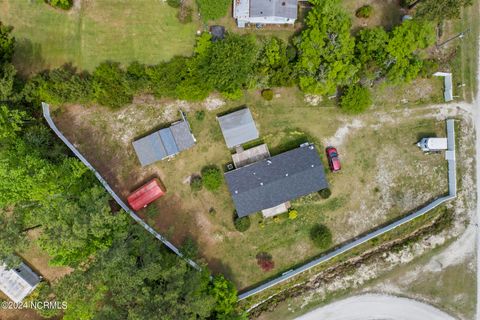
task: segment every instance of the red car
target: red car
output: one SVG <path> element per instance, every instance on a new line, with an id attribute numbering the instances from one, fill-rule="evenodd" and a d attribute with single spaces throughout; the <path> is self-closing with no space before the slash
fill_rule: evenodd
<path id="1" fill-rule="evenodd" d="M 326 148 L 326 153 L 330 169 L 333 172 L 340 171 L 341 169 L 340 161 L 338 155 L 336 148 L 330 146 Z"/>

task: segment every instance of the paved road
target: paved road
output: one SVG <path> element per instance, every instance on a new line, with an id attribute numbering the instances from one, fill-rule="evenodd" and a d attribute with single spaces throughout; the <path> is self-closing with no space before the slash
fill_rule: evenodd
<path id="1" fill-rule="evenodd" d="M 477 86 L 478 84 L 476 100 L 473 103 L 473 111 L 476 133 L 476 171 L 477 193 L 477 215 L 476 219 L 477 233 L 477 302 L 476 319 L 480 320 L 480 229 L 479 231 L 480 225 L 480 37 L 479 39 L 479 43 L 477 79 Z"/>
<path id="2" fill-rule="evenodd" d="M 367 295 L 356 296 L 341 300 L 317 309 L 298 318 L 295 320 L 454 320 L 454 318 L 440 310 L 432 306 L 415 300 L 385 295 L 379 295 L 369 294 Z"/>

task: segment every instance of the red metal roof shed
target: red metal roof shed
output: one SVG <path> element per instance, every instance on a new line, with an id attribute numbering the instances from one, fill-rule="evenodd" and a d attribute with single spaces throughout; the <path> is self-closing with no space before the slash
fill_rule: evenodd
<path id="1" fill-rule="evenodd" d="M 165 189 L 158 179 L 155 178 L 150 181 L 138 189 L 133 192 L 130 196 L 128 196 L 127 200 L 129 204 L 133 210 L 137 211 L 145 207 L 152 202 L 161 197 L 166 193 Z"/>

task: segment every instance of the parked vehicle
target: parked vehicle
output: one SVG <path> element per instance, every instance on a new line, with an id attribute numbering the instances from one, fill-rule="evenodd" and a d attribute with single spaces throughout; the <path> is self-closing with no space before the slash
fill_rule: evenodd
<path id="1" fill-rule="evenodd" d="M 330 146 L 326 148 L 326 153 L 330 169 L 333 172 L 340 171 L 341 169 L 340 161 L 339 158 L 338 154 L 337 149 L 331 146 Z"/>
<path id="2" fill-rule="evenodd" d="M 422 138 L 417 144 L 417 145 L 422 151 L 427 152 L 435 152 L 448 149 L 447 140 L 447 138 Z"/>
<path id="3" fill-rule="evenodd" d="M 161 197 L 166 193 L 165 189 L 158 179 L 153 179 L 138 189 L 128 196 L 127 200 L 131 208 L 136 211 L 146 207 L 149 204 Z"/>

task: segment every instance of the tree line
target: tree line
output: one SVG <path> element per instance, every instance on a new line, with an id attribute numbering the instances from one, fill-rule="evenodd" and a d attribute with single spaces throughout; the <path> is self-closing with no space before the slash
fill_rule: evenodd
<path id="1" fill-rule="evenodd" d="M 15 41 L 10 27 L 0 24 L 0 228 L 0 260 L 10 267 L 16 267 L 21 261 L 18 254 L 28 249 L 32 240 L 52 257 L 48 264 L 75 268 L 72 273 L 52 283 L 42 282 L 35 292 L 26 299 L 66 301 L 69 307 L 61 312 L 64 319 L 246 319 L 246 315 L 236 309 L 237 293 L 233 284 L 219 275 L 211 279 L 206 267 L 200 272 L 191 268 L 143 229 L 129 219 L 125 212 L 112 210 L 109 194 L 103 189 L 94 176 L 53 134 L 43 121 L 39 112 L 38 88 L 16 76 L 16 71 L 12 63 Z M 101 80 L 110 71 L 101 68 L 96 71 L 92 87 L 106 85 Z M 38 309 L 41 315 L 47 318 L 60 315 L 60 311 L 53 309 Z M 38 231 L 39 237 L 28 237 L 32 230 Z M 81 82 L 86 81 L 79 75 L 73 75 Z M 79 89 L 86 90 L 87 86 L 76 84 Z M 120 81 L 114 83 L 119 86 L 125 85 Z"/>

